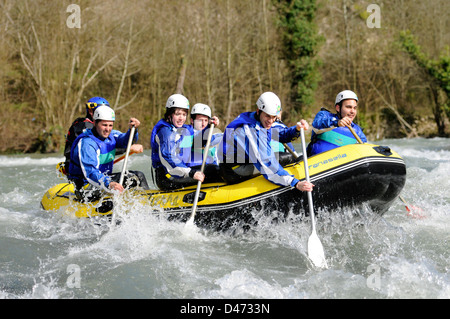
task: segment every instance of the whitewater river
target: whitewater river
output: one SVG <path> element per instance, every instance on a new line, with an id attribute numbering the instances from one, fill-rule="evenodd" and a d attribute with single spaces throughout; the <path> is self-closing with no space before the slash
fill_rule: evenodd
<path id="1" fill-rule="evenodd" d="M 351 210 L 335 211 L 322 211 L 317 223 L 317 232 L 323 244 L 329 268 L 324 270 L 315 269 L 307 259 L 306 244 L 311 225 L 289 222 L 272 225 L 261 219 L 259 226 L 249 232 L 218 233 L 202 231 L 186 234 L 183 224 L 167 221 L 154 214 L 149 207 L 137 207 L 135 212 L 124 216 L 120 226 L 96 225 L 90 220 L 78 220 L 56 213 L 44 212 L 40 206 L 40 200 L 48 188 L 63 181 L 57 175 L 55 165 L 63 159 L 61 155 L 38 155 L 0 156 L 0 298 L 14 299 L 29 298 L 127 298 L 252 299 L 355 298 L 450 298 L 450 241 L 450 138 L 385 140 L 377 143 L 390 146 L 404 157 L 407 167 L 407 180 L 402 195 L 420 216 L 409 217 L 402 201 L 398 200 L 381 219 L 368 210 L 361 210 L 356 216 Z M 129 168 L 140 170 L 149 176 L 150 152 L 130 157 Z"/>

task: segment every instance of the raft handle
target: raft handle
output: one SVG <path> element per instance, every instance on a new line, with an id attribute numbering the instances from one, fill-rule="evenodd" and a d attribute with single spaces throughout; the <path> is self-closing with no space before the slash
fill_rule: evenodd
<path id="1" fill-rule="evenodd" d="M 391 151 L 390 147 L 386 146 L 376 146 L 378 147 L 373 147 L 374 150 L 379 153 L 386 156 L 389 156 L 393 154 Z"/>
<path id="2" fill-rule="evenodd" d="M 183 198 L 183 202 L 187 203 L 192 204 L 194 203 L 195 193 L 197 192 L 190 192 L 192 193 L 187 193 Z M 206 195 L 206 193 L 201 191 L 199 193 L 198 202 L 199 202 L 205 199 Z"/>
<path id="3" fill-rule="evenodd" d="M 101 214 L 104 214 L 112 210 L 114 206 L 113 201 L 109 199 L 105 200 L 99 205 L 101 206 L 96 207 L 95 210 L 96 211 Z"/>

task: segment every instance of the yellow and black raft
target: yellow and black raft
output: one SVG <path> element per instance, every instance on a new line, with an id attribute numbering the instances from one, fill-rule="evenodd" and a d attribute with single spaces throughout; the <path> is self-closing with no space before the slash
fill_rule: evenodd
<path id="1" fill-rule="evenodd" d="M 406 181 L 406 168 L 403 159 L 394 151 L 387 147 L 369 144 L 354 144 L 337 148 L 308 158 L 310 180 L 315 186 L 313 191 L 314 205 L 316 209 L 325 208 L 331 209 L 366 204 L 374 211 L 382 215 L 399 195 Z M 253 211 L 270 213 L 277 212 L 285 217 L 289 212 L 308 213 L 308 202 L 305 194 L 292 187 L 282 187 L 269 182 L 263 176 L 259 175 L 240 183 L 231 185 L 223 183 L 202 185 L 198 201 L 195 220 L 196 224 L 203 227 L 220 229 L 227 228 L 237 220 L 251 223 Z M 196 190 L 196 185 L 182 189 L 170 191 L 132 189 L 127 191 L 131 207 L 137 202 L 147 205 L 170 219 L 185 221 L 189 218 Z M 46 211 L 57 211 L 81 218 L 112 215 L 114 209 L 113 200 L 107 196 L 98 201 L 83 203 L 77 200 L 74 191 L 73 184 L 63 183 L 54 186 L 48 190 L 42 198 L 41 205 Z M 303 160 L 284 167 L 287 171 L 301 180 L 305 180 Z"/>

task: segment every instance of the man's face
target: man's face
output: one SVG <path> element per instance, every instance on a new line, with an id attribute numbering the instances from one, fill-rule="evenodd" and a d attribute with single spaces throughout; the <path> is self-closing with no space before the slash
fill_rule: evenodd
<path id="1" fill-rule="evenodd" d="M 264 128 L 266 129 L 270 129 L 273 124 L 277 118 L 277 116 L 273 116 L 266 113 L 262 111 L 260 111 L 260 121 Z"/>
<path id="2" fill-rule="evenodd" d="M 205 115 L 199 114 L 197 114 L 195 120 L 193 120 L 193 123 L 194 129 L 198 130 L 202 130 L 208 125 L 209 119 L 210 118 Z"/>
<path id="3" fill-rule="evenodd" d="M 114 122 L 112 121 L 101 120 L 101 121 L 95 123 L 95 127 L 97 132 L 99 136 L 103 138 L 107 138 L 110 134 L 113 128 Z"/>
<path id="4" fill-rule="evenodd" d="M 336 108 L 337 112 L 340 112 L 342 118 L 347 117 L 348 117 L 353 121 L 357 114 L 357 103 L 355 100 L 351 99 L 347 99 L 342 102 L 342 107 L 336 104 Z"/>

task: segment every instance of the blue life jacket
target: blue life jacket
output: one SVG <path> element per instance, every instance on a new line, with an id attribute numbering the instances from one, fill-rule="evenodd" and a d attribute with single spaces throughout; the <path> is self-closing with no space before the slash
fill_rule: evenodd
<path id="1" fill-rule="evenodd" d="M 274 152 L 280 152 L 280 153 L 284 152 L 288 152 L 288 151 L 283 144 L 286 144 L 291 150 L 295 152 L 295 148 L 291 142 L 285 143 L 280 142 L 278 138 L 279 134 L 279 131 L 282 130 L 288 129 L 288 127 L 282 122 L 277 120 L 273 123 L 272 128 L 273 133 L 274 137 L 271 141 L 271 146 Z M 275 137 L 275 133 L 277 137 L 276 139 Z"/>
<path id="2" fill-rule="evenodd" d="M 109 136 L 103 140 L 93 134 L 92 129 L 87 129 L 75 139 L 72 145 L 68 178 L 71 180 L 83 180 L 84 184 L 89 183 L 107 190 L 111 179 L 106 175 L 112 173 L 114 160 L 116 151 L 116 147 L 126 147 L 130 131 L 126 133 L 122 133 L 113 129 Z"/>
<path id="3" fill-rule="evenodd" d="M 325 109 L 322 109 L 316 116 L 312 124 L 313 130 L 311 138 L 311 142 L 308 146 L 308 157 L 317 154 L 342 146 L 359 143 L 358 141 L 347 127 L 338 127 L 338 115 L 332 113 Z M 367 142 L 367 139 L 362 130 L 357 124 L 353 123 L 350 125 L 363 142 Z"/>
<path id="4" fill-rule="evenodd" d="M 152 165 L 155 169 L 163 167 L 168 174 L 175 177 L 187 177 L 191 170 L 187 163 L 189 163 L 191 158 L 191 152 L 193 141 L 194 132 L 191 126 L 185 124 L 180 128 L 176 128 L 173 124 L 169 123 L 162 118 L 154 127 L 151 134 L 152 161 Z"/>
<path id="5" fill-rule="evenodd" d="M 245 112 L 240 115 L 226 127 L 224 135 L 219 147 L 219 159 L 225 163 L 237 165 L 244 164 L 253 164 L 258 171 L 268 180 L 278 185 L 285 186 L 295 186 L 299 180 L 285 170 L 279 163 L 271 147 L 272 133 L 272 129 L 264 129 L 256 117 L 256 112 Z M 300 133 L 293 127 L 288 129 L 279 131 L 280 142 L 288 142 Z"/>
<path id="6" fill-rule="evenodd" d="M 193 144 L 191 152 L 191 160 L 188 164 L 189 167 L 199 166 L 202 165 L 207 138 L 209 132 L 210 126 L 206 126 L 202 131 L 198 131 L 193 128 L 194 132 Z M 206 160 L 206 164 L 218 165 L 217 147 L 223 137 L 223 133 L 213 133 L 211 139 L 209 148 Z"/>

